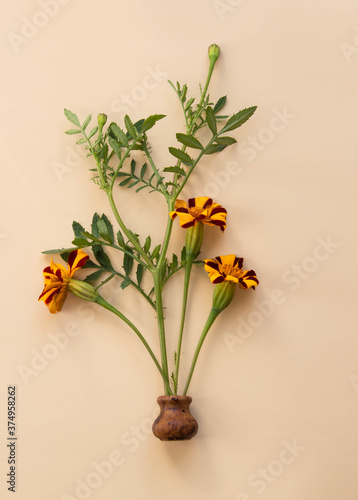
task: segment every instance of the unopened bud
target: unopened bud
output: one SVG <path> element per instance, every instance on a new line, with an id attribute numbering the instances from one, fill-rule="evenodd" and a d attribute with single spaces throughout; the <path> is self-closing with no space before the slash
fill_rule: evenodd
<path id="1" fill-rule="evenodd" d="M 218 58 L 219 58 L 220 54 L 220 48 L 218 45 L 214 44 L 213 44 L 209 46 L 208 52 L 209 58 L 211 63 L 215 63 Z"/>

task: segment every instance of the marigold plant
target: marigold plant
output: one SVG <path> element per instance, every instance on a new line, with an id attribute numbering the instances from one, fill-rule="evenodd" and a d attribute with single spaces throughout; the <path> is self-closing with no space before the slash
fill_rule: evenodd
<path id="1" fill-rule="evenodd" d="M 71 247 L 46 251 L 45 254 L 60 253 L 68 268 L 52 261 L 44 270 L 44 288 L 39 299 L 45 303 L 53 314 L 61 311 L 68 291 L 85 300 L 93 302 L 115 314 L 138 336 L 152 358 L 162 378 L 166 395 L 178 394 L 180 365 L 191 272 L 194 264 L 202 264 L 214 286 L 212 306 L 198 341 L 188 376 L 180 393 L 186 395 L 202 344 L 215 319 L 233 301 L 236 285 L 243 289 L 254 288 L 259 284 L 254 270 L 244 271 L 242 258 L 232 254 L 202 260 L 198 259 L 203 242 L 205 226 L 217 226 L 219 233 L 226 229 L 227 210 L 216 201 L 206 196 L 197 196 L 184 201 L 180 197 L 198 163 L 208 155 L 217 154 L 236 142 L 235 138 L 227 134 L 244 124 L 256 110 L 255 106 L 244 109 L 230 116 L 220 114 L 226 102 L 226 95 L 213 103 L 207 91 L 215 65 L 221 51 L 216 44 L 209 46 L 209 69 L 204 87 L 200 87 L 200 98 L 188 97 L 188 86 L 169 81 L 179 99 L 184 115 L 185 133 L 176 133 L 177 145 L 168 148 L 173 160 L 173 165 L 160 168 L 152 157 L 148 133 L 166 115 L 156 114 L 134 122 L 125 114 L 122 126 L 112 121 L 106 128 L 107 117 L 104 113 L 98 114 L 96 127 L 89 127 L 92 119 L 91 114 L 81 123 L 77 115 L 66 109 L 64 114 L 74 127 L 65 132 L 69 135 L 80 135 L 77 144 L 84 144 L 95 165 L 93 180 L 106 195 L 117 225 L 116 233 L 107 215 L 94 214 L 90 232 L 77 222 L 73 222 L 74 237 Z M 114 189 L 118 187 L 122 189 L 132 189 L 137 193 L 144 189 L 160 193 L 166 201 L 167 223 L 161 244 L 153 245 L 151 236 L 142 238 L 127 226 L 121 211 L 114 199 Z M 102 297 L 99 289 L 114 278 L 120 279 L 122 290 L 131 285 L 153 309 L 157 320 L 160 354 L 159 360 L 145 337 L 128 317 Z M 181 269 L 184 273 L 180 324 L 178 328 L 178 343 L 174 358 L 174 365 L 170 375 L 167 351 L 163 298 L 168 280 Z M 168 257 L 168 248 L 173 228 L 173 221 L 177 218 L 184 232 L 183 239 L 185 243 L 180 253 Z M 122 254 L 119 267 L 105 250 L 111 248 Z M 141 166 L 137 165 L 132 152 L 140 150 L 146 160 Z M 92 270 L 82 281 L 72 277 L 79 269 Z M 143 273 L 151 274 L 152 284 L 149 291 L 143 284 Z"/>

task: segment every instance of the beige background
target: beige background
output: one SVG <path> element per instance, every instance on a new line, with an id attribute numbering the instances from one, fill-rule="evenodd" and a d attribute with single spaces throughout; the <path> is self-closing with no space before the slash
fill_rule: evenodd
<path id="1" fill-rule="evenodd" d="M 11 498 L 6 488 L 6 386 L 17 385 L 17 498 L 23 500 L 123 499 L 270 500 L 357 500 L 358 341 L 356 324 L 357 218 L 358 16 L 356 0 L 313 1 L 253 0 L 90 2 L 81 0 L 8 1 L 1 23 L 1 140 L 1 213 L 0 240 L 2 261 L 1 448 L 1 498 Z M 210 87 L 213 99 L 228 94 L 227 113 L 258 104 L 254 117 L 234 133 L 239 143 L 218 156 L 206 157 L 185 191 L 185 198 L 209 193 L 229 210 L 228 228 L 224 235 L 208 230 L 202 254 L 209 256 L 234 252 L 245 257 L 246 268 L 254 268 L 262 282 L 255 292 L 238 293 L 234 305 L 218 320 L 203 349 L 191 387 L 192 409 L 200 424 L 199 435 L 189 443 L 161 443 L 151 435 L 150 426 L 157 409 L 155 399 L 163 390 L 154 366 L 137 339 L 110 314 L 70 296 L 62 313 L 52 316 L 37 299 L 43 285 L 41 271 L 50 262 L 40 251 L 70 244 L 74 219 L 89 227 L 93 212 L 111 214 L 105 197 L 90 180 L 92 164 L 64 131 L 68 127 L 62 111 L 67 106 L 82 117 L 103 111 L 120 124 L 126 111 L 135 120 L 156 112 L 169 115 L 150 134 L 156 160 L 164 167 L 171 159 L 166 147 L 176 145 L 175 133 L 183 130 L 180 107 L 167 79 L 188 83 L 191 95 L 198 95 L 198 82 L 206 79 L 208 46 L 215 41 L 223 50 Z M 128 225 L 144 236 L 150 232 L 154 241 L 161 242 L 166 206 L 155 196 L 122 191 L 118 199 Z M 190 299 L 189 328 L 182 368 L 188 368 L 191 353 L 210 304 L 212 288 L 205 275 L 196 268 Z M 151 311 L 131 289 L 122 293 L 113 281 L 107 293 L 147 335 L 157 353 L 157 340 Z M 176 336 L 181 279 L 169 286 L 166 299 L 169 336 Z M 183 234 L 176 225 L 172 249 L 181 247 Z"/>

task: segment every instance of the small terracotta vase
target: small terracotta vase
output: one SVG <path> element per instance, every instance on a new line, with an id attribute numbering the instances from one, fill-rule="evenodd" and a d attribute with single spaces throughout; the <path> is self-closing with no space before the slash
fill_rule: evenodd
<path id="1" fill-rule="evenodd" d="M 157 398 L 157 402 L 160 408 L 160 414 L 154 422 L 152 427 L 153 433 L 156 437 L 163 441 L 186 440 L 190 439 L 196 435 L 198 430 L 198 425 L 196 420 L 190 413 L 189 406 L 193 399 L 189 396 L 166 395 Z"/>

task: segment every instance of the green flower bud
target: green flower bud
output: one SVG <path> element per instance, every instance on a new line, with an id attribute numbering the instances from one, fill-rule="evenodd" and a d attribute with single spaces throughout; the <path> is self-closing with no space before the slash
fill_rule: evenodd
<path id="1" fill-rule="evenodd" d="M 103 113 L 100 113 L 97 118 L 99 127 L 102 129 L 103 127 L 107 121 L 107 115 Z"/>
<path id="2" fill-rule="evenodd" d="M 194 226 L 190 227 L 186 231 L 185 245 L 186 251 L 186 255 L 193 260 L 197 257 L 200 251 L 203 239 L 204 226 L 201 222 L 197 222 Z"/>
<path id="3" fill-rule="evenodd" d="M 80 280 L 70 279 L 68 286 L 68 290 L 78 297 L 85 300 L 95 302 L 99 295 L 95 288 L 90 284 Z"/>
<path id="4" fill-rule="evenodd" d="M 220 312 L 226 308 L 231 302 L 234 296 L 236 283 L 229 281 L 224 281 L 216 285 L 214 291 L 212 308 Z"/>
<path id="5" fill-rule="evenodd" d="M 220 48 L 218 45 L 214 44 L 213 44 L 209 46 L 208 52 L 209 58 L 211 63 L 215 63 L 218 58 L 219 58 L 220 54 Z"/>

